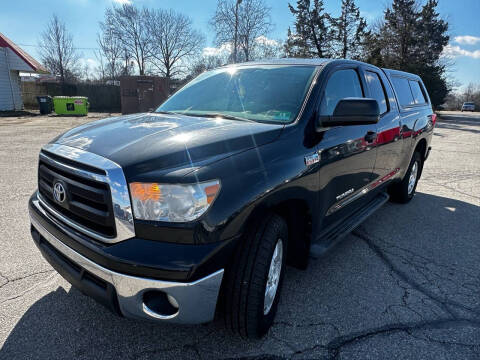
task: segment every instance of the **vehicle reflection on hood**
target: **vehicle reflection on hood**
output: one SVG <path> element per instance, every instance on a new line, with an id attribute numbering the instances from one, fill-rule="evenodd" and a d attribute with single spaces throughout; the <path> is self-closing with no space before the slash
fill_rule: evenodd
<path id="1" fill-rule="evenodd" d="M 114 161 L 129 171 L 129 167 L 135 167 L 136 171 L 145 172 L 169 168 L 176 169 L 187 167 L 194 168 L 270 142 L 275 140 L 283 129 L 283 125 L 252 122 L 215 118 L 196 117 L 177 114 L 144 113 L 110 118 L 86 124 L 71 130 L 57 138 L 52 142 L 77 148 L 103 156 Z"/>

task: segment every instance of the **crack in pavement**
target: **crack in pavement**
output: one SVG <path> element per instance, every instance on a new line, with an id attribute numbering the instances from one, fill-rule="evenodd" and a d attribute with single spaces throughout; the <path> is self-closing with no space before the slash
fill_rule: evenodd
<path id="1" fill-rule="evenodd" d="M 45 270 L 32 273 L 28 274 L 24 276 L 19 277 L 10 279 L 0 273 L 0 277 L 1 277 L 7 281 L 1 285 L 0 284 L 0 289 L 7 285 L 8 284 L 18 281 L 23 280 L 36 275 L 50 273 L 54 272 L 56 271 L 52 269 L 50 270 Z"/>
<path id="2" fill-rule="evenodd" d="M 475 316 L 480 316 L 479 312 L 460 303 L 452 300 L 442 299 L 436 294 L 409 277 L 407 273 L 397 267 L 373 241 L 370 236 L 355 229 L 352 234 L 365 242 L 374 253 L 383 261 L 386 266 L 402 280 L 413 288 L 426 296 L 434 302 L 448 314 L 453 320 L 460 317 L 456 310 L 461 309 L 470 313 Z M 403 258 L 397 254 L 396 254 L 398 258 Z M 429 282 L 428 277 L 425 282 Z"/>
<path id="3" fill-rule="evenodd" d="M 402 301 L 403 306 L 415 312 L 423 320 L 422 314 L 410 308 L 407 303 L 410 287 L 427 297 L 427 299 L 438 305 L 444 314 L 435 313 L 438 319 L 428 321 L 424 320 L 416 322 L 401 322 L 391 323 L 381 327 L 373 328 L 338 336 L 329 341 L 326 345 L 319 344 L 295 351 L 291 355 L 291 357 L 303 354 L 307 352 L 322 349 L 328 351 L 328 359 L 337 359 L 342 348 L 350 344 L 370 338 L 379 335 L 389 335 L 394 333 L 403 332 L 411 336 L 424 341 L 436 342 L 445 346 L 450 345 L 463 346 L 475 351 L 480 344 L 470 344 L 454 341 L 444 341 L 433 338 L 427 335 L 423 337 L 414 334 L 415 331 L 421 330 L 450 329 L 453 327 L 464 327 L 468 326 L 480 329 L 480 320 L 460 316 L 456 310 L 459 308 L 470 313 L 475 316 L 480 315 L 477 311 L 457 302 L 443 299 L 439 296 L 409 277 L 407 273 L 398 268 L 369 236 L 369 235 L 356 230 L 351 233 L 363 241 L 382 261 L 390 271 L 391 276 L 395 278 L 397 285 L 403 289 Z M 295 325 L 285 321 L 279 321 L 274 324 L 295 327 L 322 326 L 331 326 L 340 334 L 339 329 L 332 324 L 323 322 Z M 451 271 L 452 267 L 441 264 L 435 264 L 435 262 L 423 256 L 418 256 L 427 262 L 430 262 Z M 288 343 L 282 340 L 291 350 L 296 349 Z M 271 355 L 263 354 L 265 355 L 254 357 L 259 359 Z M 470 276 L 476 279 L 476 276 L 466 273 Z M 406 252 L 411 253 L 410 250 L 404 249 Z M 421 299 L 424 304 L 426 299 Z M 402 305 L 388 305 L 391 306 L 402 306 Z M 404 258 L 398 254 L 396 254 L 400 258 Z M 428 277 L 425 282 L 429 282 Z M 446 317 L 442 319 L 442 315 Z"/>
<path id="4" fill-rule="evenodd" d="M 325 347 L 330 351 L 330 357 L 334 359 L 338 358 L 339 354 L 341 348 L 352 343 L 375 336 L 400 332 L 404 332 L 411 336 L 413 331 L 418 330 L 447 329 L 454 327 L 461 327 L 468 326 L 480 329 L 480 321 L 462 318 L 455 319 L 440 319 L 426 322 L 406 323 L 398 323 L 386 325 L 382 327 L 375 328 L 353 333 L 335 338 L 328 343 Z M 466 346 L 473 346 L 469 344 L 463 344 Z M 460 342 L 458 345 L 462 345 Z"/>
<path id="5" fill-rule="evenodd" d="M 0 305 L 9 301 L 17 299 L 25 295 L 31 291 L 39 287 L 44 286 L 49 284 L 52 279 L 56 278 L 57 274 L 53 269 L 52 271 L 52 273 L 45 281 L 37 283 L 34 285 L 28 288 L 22 292 L 18 294 L 9 297 L 1 298 Z"/>
<path id="6" fill-rule="evenodd" d="M 469 344 L 452 341 L 444 341 L 432 338 L 427 335 L 425 339 L 413 333 L 417 331 L 444 329 L 450 329 L 456 327 L 472 327 L 480 330 L 480 321 L 465 318 L 447 319 L 440 319 L 429 321 L 402 323 L 393 323 L 383 326 L 350 333 L 346 335 L 338 336 L 329 341 L 326 345 L 318 344 L 299 350 L 293 351 L 287 358 L 291 358 L 318 349 L 322 349 L 328 352 L 326 359 L 333 360 L 339 358 L 341 349 L 346 346 L 379 335 L 389 335 L 400 332 L 404 332 L 408 335 L 421 340 L 431 342 L 435 342 L 444 345 L 450 345 L 461 346 L 476 350 L 480 345 L 480 340 L 478 344 Z M 286 358 L 270 354 L 262 354 L 253 356 L 234 358 L 243 360 L 252 359 L 281 359 Z M 292 350 L 296 350 L 290 346 L 288 346 Z"/>
<path id="7" fill-rule="evenodd" d="M 397 278 L 397 286 L 401 287 L 404 291 L 402 298 L 402 305 L 410 309 L 407 305 L 407 301 L 409 294 L 409 286 L 415 290 L 424 295 L 430 300 L 438 305 L 448 317 L 427 321 L 412 322 L 408 323 L 402 322 L 388 324 L 383 326 L 338 336 L 331 340 L 325 345 L 317 345 L 300 350 L 291 355 L 293 356 L 318 349 L 323 349 L 328 351 L 329 354 L 328 359 L 337 359 L 342 348 L 355 342 L 379 335 L 388 335 L 400 332 L 404 332 L 409 335 L 425 341 L 435 342 L 445 345 L 450 345 L 463 346 L 475 350 L 480 346 L 480 341 L 478 345 L 452 341 L 444 341 L 435 339 L 425 334 L 425 338 L 413 335 L 413 331 L 421 330 L 448 329 L 454 327 L 464 327 L 468 326 L 480 329 L 480 321 L 473 318 L 466 318 L 459 315 L 456 310 L 459 308 L 470 313 L 476 317 L 480 314 L 476 309 L 472 309 L 458 302 L 443 299 L 408 276 L 406 272 L 399 269 L 373 241 L 368 234 L 356 230 L 351 233 L 366 243 L 369 248 L 380 258 L 390 271 L 392 275 L 395 274 Z M 449 269 L 450 267 L 440 264 L 436 265 Z M 419 257 L 433 263 L 430 259 L 420 256 Z M 420 318 L 424 318 L 421 314 L 415 311 Z M 400 282 L 404 282 L 407 286 L 403 286 Z M 396 254 L 400 259 L 403 256 Z M 424 302 L 425 298 L 420 301 Z"/>
<path id="8" fill-rule="evenodd" d="M 451 187 L 447 185 L 442 184 L 432 180 L 428 180 L 430 181 L 430 183 L 440 186 L 457 193 L 470 197 L 480 200 L 480 196 L 476 196 L 470 193 L 467 193 L 459 190 L 455 188 Z"/>

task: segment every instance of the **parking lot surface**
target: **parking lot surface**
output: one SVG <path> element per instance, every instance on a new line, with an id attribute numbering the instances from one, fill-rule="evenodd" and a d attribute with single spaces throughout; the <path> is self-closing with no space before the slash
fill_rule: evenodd
<path id="1" fill-rule="evenodd" d="M 119 318 L 73 288 L 44 261 L 30 237 L 27 200 L 36 187 L 36 167 L 39 148 L 62 131 L 106 114 L 92 114 L 87 118 L 41 117 L 0 118 L 0 359 L 139 359 L 220 358 L 277 359 L 281 358 L 338 359 L 480 359 L 480 114 L 443 113 L 435 129 L 431 155 L 427 162 L 414 199 L 407 205 L 387 204 L 323 258 L 312 257 L 307 271 L 288 268 L 276 322 L 264 340 L 244 341 L 226 332 L 221 321 L 199 326 L 183 326 L 142 322 Z"/>

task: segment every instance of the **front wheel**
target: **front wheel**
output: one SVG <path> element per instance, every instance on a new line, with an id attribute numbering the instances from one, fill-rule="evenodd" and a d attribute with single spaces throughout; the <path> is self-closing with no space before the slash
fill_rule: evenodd
<path id="1" fill-rule="evenodd" d="M 275 214 L 271 214 L 261 221 L 242 240 L 239 250 L 236 254 L 231 266 L 227 271 L 225 281 L 225 307 L 224 311 L 226 327 L 244 338 L 260 338 L 268 331 L 272 324 L 276 313 L 284 274 L 288 236 L 287 226 L 283 218 Z"/>
<path id="2" fill-rule="evenodd" d="M 388 191 L 390 195 L 392 201 L 400 203 L 406 203 L 410 201 L 413 197 L 421 174 L 423 163 L 420 153 L 417 150 L 413 155 L 407 171 L 404 177 L 401 182 L 393 184 L 389 187 Z"/>

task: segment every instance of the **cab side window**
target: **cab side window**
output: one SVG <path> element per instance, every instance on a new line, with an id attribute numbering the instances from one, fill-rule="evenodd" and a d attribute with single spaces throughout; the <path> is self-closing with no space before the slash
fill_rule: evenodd
<path id="1" fill-rule="evenodd" d="M 415 101 L 412 94 L 408 81 L 408 79 L 401 77 L 396 76 L 392 76 L 392 82 L 397 94 L 399 102 L 402 107 L 410 106 L 415 104 Z"/>
<path id="2" fill-rule="evenodd" d="M 380 110 L 380 114 L 384 114 L 388 111 L 387 100 L 384 87 L 378 74 L 370 71 L 366 71 L 365 73 L 368 86 L 372 98 L 377 100 Z"/>
<path id="3" fill-rule="evenodd" d="M 410 80 L 409 81 L 410 86 L 415 102 L 415 104 L 425 104 L 426 102 L 425 96 L 424 95 L 421 89 L 420 85 L 418 81 Z"/>
<path id="4" fill-rule="evenodd" d="M 320 115 L 333 115 L 334 110 L 339 101 L 348 97 L 364 97 L 363 91 L 357 71 L 353 69 L 342 69 L 344 70 L 339 70 L 333 73 L 328 80 L 320 107 Z"/>

